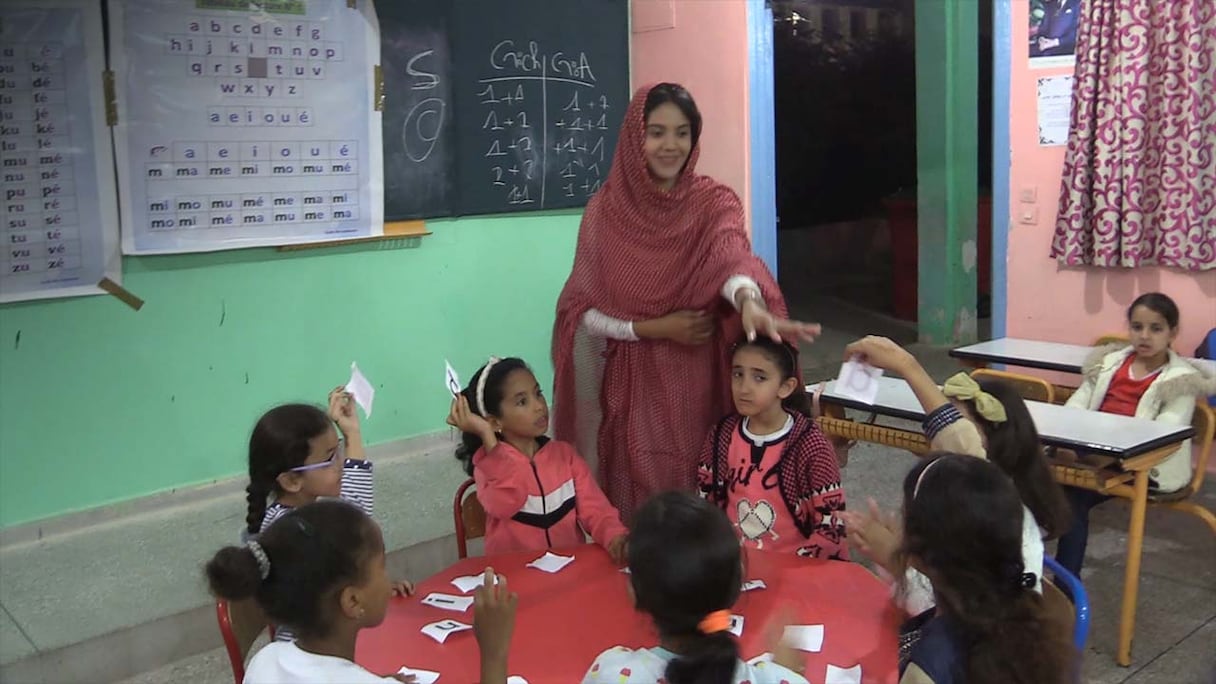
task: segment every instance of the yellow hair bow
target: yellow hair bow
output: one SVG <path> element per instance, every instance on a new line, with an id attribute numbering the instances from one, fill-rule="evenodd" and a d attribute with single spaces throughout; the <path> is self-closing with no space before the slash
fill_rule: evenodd
<path id="1" fill-rule="evenodd" d="M 947 397 L 972 402 L 980 416 L 992 423 L 1004 423 L 1007 419 L 1006 410 L 1002 403 L 992 395 L 982 390 L 978 384 L 964 372 L 959 372 L 947 380 L 943 387 L 943 392 Z"/>

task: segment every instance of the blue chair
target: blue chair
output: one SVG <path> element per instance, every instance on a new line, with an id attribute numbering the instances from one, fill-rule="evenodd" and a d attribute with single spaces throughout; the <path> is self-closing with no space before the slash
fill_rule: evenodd
<path id="1" fill-rule="evenodd" d="M 1087 593 L 1081 581 L 1075 576 L 1063 567 L 1052 556 L 1044 556 L 1044 568 L 1050 571 L 1054 577 L 1054 582 L 1071 600 L 1075 613 L 1073 633 L 1074 644 L 1078 651 L 1083 651 L 1087 640 L 1089 628 L 1089 603 Z"/>

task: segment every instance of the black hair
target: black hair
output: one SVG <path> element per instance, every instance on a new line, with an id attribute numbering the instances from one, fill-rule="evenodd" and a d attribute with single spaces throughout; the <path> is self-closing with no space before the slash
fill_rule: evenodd
<path id="1" fill-rule="evenodd" d="M 751 348 L 759 351 L 776 366 L 780 373 L 782 383 L 792 378 L 797 382 L 794 391 L 781 402 L 785 409 L 799 413 L 809 418 L 813 417 L 811 401 L 800 378 L 797 348 L 785 342 L 777 342 L 762 334 L 757 334 L 755 340 L 748 340 L 746 335 L 738 341 L 732 351 L 732 355 L 745 348 Z"/>
<path id="2" fill-rule="evenodd" d="M 733 607 L 741 591 L 742 576 L 740 544 L 730 523 L 722 511 L 706 500 L 686 492 L 668 492 L 654 496 L 638 510 L 633 521 L 628 548 L 630 578 L 638 609 L 650 615 L 662 637 L 679 641 L 682 651 L 666 667 L 665 678 L 672 684 L 728 684 L 732 681 L 739 655 L 737 642 L 729 631 L 704 634 L 698 626 L 708 614 Z"/>
<path id="3" fill-rule="evenodd" d="M 931 454 L 909 472 L 904 481 L 904 534 L 898 555 L 905 563 L 914 558 L 932 581 L 940 615 L 949 621 L 965 662 L 959 663 L 967 681 L 1000 684 L 1035 682 L 1041 684 L 1063 684 L 1071 681 L 1078 658 L 1065 625 L 1050 615 L 1042 596 L 1033 590 L 1036 568 L 1025 568 L 1021 551 L 1023 507 L 1017 490 L 996 465 L 976 457 L 953 454 Z"/>
<path id="4" fill-rule="evenodd" d="M 690 122 L 691 130 L 691 144 L 693 148 L 697 146 L 702 129 L 702 116 L 691 94 L 682 85 L 664 82 L 654 86 L 649 92 L 645 101 L 643 110 L 644 116 L 644 121 L 648 121 L 650 115 L 655 109 L 664 104 L 670 103 L 676 106 Z"/>
<path id="5" fill-rule="evenodd" d="M 235 601 L 252 597 L 274 623 L 288 626 L 301 636 L 322 637 L 328 635 L 335 621 L 336 593 L 365 579 L 369 561 L 384 550 L 382 538 L 375 523 L 357 507 L 340 500 L 322 500 L 292 509 L 255 538 L 269 560 L 269 574 L 263 580 L 257 559 L 249 545 L 222 547 L 204 567 L 211 593 L 220 598 Z"/>
<path id="6" fill-rule="evenodd" d="M 1039 435 L 1024 401 L 1011 384 L 997 380 L 984 380 L 978 383 L 982 391 L 992 395 L 1004 406 L 1007 420 L 1000 423 L 990 422 L 980 415 L 973 402 L 967 402 L 976 423 L 987 437 L 987 457 L 1012 479 L 1022 501 L 1033 514 L 1036 522 L 1044 531 L 1049 539 L 1054 539 L 1069 531 L 1071 524 L 1071 512 L 1064 490 L 1054 478 L 1041 449 Z"/>
<path id="7" fill-rule="evenodd" d="M 263 415 L 255 425 L 250 437 L 248 462 L 250 483 L 247 487 L 247 530 L 249 534 L 259 533 L 267 507 L 267 500 L 271 493 L 281 493 L 277 478 L 282 473 L 304 464 L 310 452 L 310 441 L 326 433 L 332 426 L 332 422 L 324 411 L 315 406 L 306 404 L 285 404 L 274 408 Z"/>
<path id="8" fill-rule="evenodd" d="M 477 397 L 477 389 L 482 375 L 487 370 L 485 365 L 473 375 L 468 386 L 460 393 L 467 399 L 471 412 L 484 418 L 500 415 L 503 398 L 503 383 L 514 370 L 532 370 L 522 359 L 511 357 L 495 362 L 491 367 L 483 389 L 483 397 L 487 415 L 482 414 Z M 466 473 L 471 476 L 473 472 L 473 457 L 482 446 L 482 439 L 477 434 L 463 432 L 461 444 L 457 446 L 455 453 L 457 459 L 461 462 Z"/>
<path id="9" fill-rule="evenodd" d="M 1127 309 L 1127 317 L 1129 322 L 1136 307 L 1142 306 L 1163 317 L 1171 330 L 1175 329 L 1179 326 L 1180 317 L 1179 310 L 1175 302 L 1168 296 L 1159 292 L 1151 292 L 1138 296 Z"/>

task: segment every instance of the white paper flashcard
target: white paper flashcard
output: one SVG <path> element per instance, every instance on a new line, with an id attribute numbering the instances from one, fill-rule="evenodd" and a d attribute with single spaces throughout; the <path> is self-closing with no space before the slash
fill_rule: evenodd
<path id="1" fill-rule="evenodd" d="M 768 587 L 762 579 L 755 579 L 745 582 L 742 586 L 741 591 L 745 592 L 758 589 L 764 589 Z"/>
<path id="2" fill-rule="evenodd" d="M 428 595 L 420 601 L 423 604 L 446 610 L 450 610 L 458 612 L 465 612 L 473 603 L 474 599 L 471 597 L 464 597 L 435 592 Z"/>
<path id="3" fill-rule="evenodd" d="M 842 364 L 840 373 L 834 385 L 835 393 L 855 400 L 868 405 L 874 404 L 878 394 L 878 379 L 883 375 L 883 371 L 857 358 L 853 358 Z"/>
<path id="4" fill-rule="evenodd" d="M 445 386 L 454 398 L 461 394 L 462 390 L 462 386 L 457 373 L 450 363 L 445 358 Z"/>
<path id="5" fill-rule="evenodd" d="M 450 635 L 459 632 L 473 629 L 470 625 L 454 620 L 447 619 L 428 624 L 421 628 L 421 632 L 435 640 L 442 645 Z"/>
<path id="6" fill-rule="evenodd" d="M 361 372 L 356 363 L 352 362 L 350 379 L 344 389 L 351 394 L 357 403 L 363 410 L 367 419 L 371 416 L 375 391 L 374 387 Z"/>
<path id="7" fill-rule="evenodd" d="M 730 620 L 728 631 L 737 637 L 741 637 L 744 625 L 744 616 L 732 614 Z"/>
<path id="8" fill-rule="evenodd" d="M 529 684 L 527 680 L 523 676 L 513 675 L 508 677 L 507 684 Z"/>
<path id="9" fill-rule="evenodd" d="M 850 668 L 841 668 L 828 663 L 826 673 L 825 684 L 859 684 L 862 680 L 862 669 L 860 664 L 854 666 Z"/>
<path id="10" fill-rule="evenodd" d="M 542 556 L 526 565 L 550 573 L 555 573 L 561 570 L 575 559 L 571 556 L 563 556 L 555 554 L 551 552 L 547 552 Z"/>
<path id="11" fill-rule="evenodd" d="M 484 582 L 484 575 L 470 575 L 457 577 L 450 582 L 459 589 L 462 593 L 467 593 L 478 587 L 483 586 Z"/>
<path id="12" fill-rule="evenodd" d="M 414 676 L 414 684 L 434 684 L 440 677 L 440 673 L 434 671 L 419 669 L 412 669 L 408 667 L 402 667 L 397 673 L 408 676 L 410 675 Z"/>
<path id="13" fill-rule="evenodd" d="M 792 648 L 809 652 L 821 652 L 824 636 L 824 625 L 792 625 L 785 628 L 783 636 L 783 641 Z"/>

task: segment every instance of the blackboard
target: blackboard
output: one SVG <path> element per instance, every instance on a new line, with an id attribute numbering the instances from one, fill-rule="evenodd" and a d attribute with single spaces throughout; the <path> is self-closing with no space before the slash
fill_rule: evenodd
<path id="1" fill-rule="evenodd" d="M 381 30 L 381 68 L 384 98 L 382 114 L 385 221 L 451 215 L 454 211 L 454 130 L 452 100 L 452 74 L 448 3 L 431 0 L 390 0 L 376 4 Z"/>
<path id="2" fill-rule="evenodd" d="M 447 2 L 393 0 L 379 8 L 386 99 L 384 118 L 386 220 L 448 215 L 484 214 L 584 206 L 606 178 L 620 123 L 629 99 L 628 0 L 567 0 L 563 2 L 539 2 L 535 0 L 454 0 Z M 430 155 L 414 154 L 411 139 Z M 429 108 L 444 113 L 419 114 Z"/>

